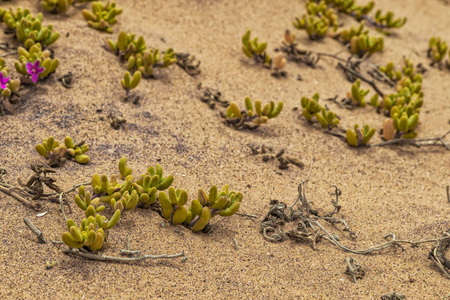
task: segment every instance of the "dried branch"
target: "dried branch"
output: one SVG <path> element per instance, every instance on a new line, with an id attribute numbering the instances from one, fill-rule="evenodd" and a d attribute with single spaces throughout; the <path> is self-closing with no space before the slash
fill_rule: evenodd
<path id="1" fill-rule="evenodd" d="M 28 218 L 24 218 L 23 220 L 26 225 L 31 229 L 33 233 L 35 233 L 39 239 L 41 243 L 48 243 L 48 241 L 43 237 L 43 233 L 38 229 L 34 226 Z"/>
<path id="2" fill-rule="evenodd" d="M 338 65 L 341 68 L 346 72 L 351 74 L 359 78 L 363 81 L 364 81 L 373 87 L 376 92 L 383 98 L 384 97 L 384 93 L 377 87 L 376 83 L 372 80 L 370 80 L 358 72 L 354 72 L 356 71 L 346 66 L 339 62 Z"/>
<path id="3" fill-rule="evenodd" d="M 445 142 L 444 139 L 449 133 L 450 135 L 450 130 L 440 137 L 429 138 L 411 139 L 396 139 L 383 142 L 375 144 L 369 145 L 369 147 L 380 147 L 394 144 L 405 145 L 412 145 L 417 147 L 426 146 L 431 146 L 435 145 L 444 147 L 448 150 L 450 150 L 450 143 Z"/>
<path id="4" fill-rule="evenodd" d="M 124 263 L 128 263 L 142 261 L 148 259 L 161 259 L 159 258 L 170 259 L 180 257 L 186 257 L 184 252 L 172 255 L 163 254 L 161 255 L 141 255 L 134 257 L 119 257 L 107 256 L 102 254 L 98 254 L 86 253 L 80 251 L 72 248 L 62 250 L 62 254 L 70 255 L 91 260 L 111 262 Z"/>
<path id="5" fill-rule="evenodd" d="M 33 203 L 29 201 L 17 194 L 11 191 L 7 188 L 2 185 L 0 185 L 0 191 L 14 198 L 20 202 L 21 202 L 21 204 L 28 208 L 30 208 L 36 211 L 40 211 L 42 208 L 42 204 L 38 203 Z"/>

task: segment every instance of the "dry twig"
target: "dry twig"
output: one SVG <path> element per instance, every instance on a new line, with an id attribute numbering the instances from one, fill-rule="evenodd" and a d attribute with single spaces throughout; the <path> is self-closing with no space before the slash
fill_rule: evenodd
<path id="1" fill-rule="evenodd" d="M 28 218 L 24 218 L 23 220 L 26 225 L 31 229 L 33 233 L 35 233 L 39 239 L 41 243 L 48 243 L 48 241 L 43 237 L 43 233 L 38 229 L 34 226 Z"/>

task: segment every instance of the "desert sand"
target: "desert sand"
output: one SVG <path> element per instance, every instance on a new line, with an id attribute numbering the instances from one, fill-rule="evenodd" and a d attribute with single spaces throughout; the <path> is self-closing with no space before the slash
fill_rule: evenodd
<path id="1" fill-rule="evenodd" d="M 24 217 L 29 218 L 48 240 L 59 240 L 66 227 L 59 205 L 48 201 L 41 202 L 47 215 L 40 217 L 11 197 L 0 192 L 0 299 L 361 299 L 379 299 L 381 295 L 397 292 L 411 299 L 440 299 L 450 294 L 450 282 L 427 257 L 433 244 L 422 244 L 415 248 L 406 245 L 404 251 L 390 249 L 369 255 L 356 255 L 344 252 L 325 240 L 320 241 L 314 251 L 309 245 L 294 242 L 270 243 L 260 234 L 260 223 L 269 209 L 271 198 L 291 204 L 297 198 L 297 185 L 306 178 L 310 161 L 315 160 L 306 194 L 320 212 L 331 210 L 331 184 L 341 188 L 341 213 L 358 238 L 352 241 L 339 225 L 329 229 L 339 235 L 341 242 L 351 248 L 362 249 L 382 242 L 385 235 L 394 233 L 398 239 L 415 240 L 440 237 L 450 226 L 450 206 L 444 187 L 450 184 L 450 152 L 439 146 L 429 147 L 398 146 L 356 149 L 299 118 L 300 98 L 319 92 L 322 100 L 337 95 L 343 98 L 351 86 L 333 59 L 322 58 L 317 69 L 291 63 L 286 66 L 287 78 L 275 79 L 267 69 L 255 65 L 241 53 L 241 36 L 249 29 L 262 41 L 268 41 L 268 54 L 274 55 L 286 28 L 294 32 L 301 48 L 331 53 L 339 52 L 343 45 L 330 38 L 311 43 L 304 31 L 295 30 L 291 21 L 305 13 L 304 2 L 296 0 L 266 1 L 118 0 L 116 4 L 124 9 L 110 35 L 88 28 L 79 8 L 71 8 L 66 14 L 56 15 L 45 13 L 44 24 L 51 24 L 62 35 L 52 47 L 61 62 L 55 74 L 48 80 L 20 91 L 24 101 L 15 106 L 18 114 L 0 116 L 0 166 L 8 170 L 7 180 L 14 184 L 32 174 L 28 165 L 42 159 L 34 150 L 35 145 L 51 135 L 61 141 L 68 135 L 91 144 L 90 163 L 84 166 L 68 162 L 53 176 L 62 189 L 67 190 L 75 184 L 89 181 L 93 174 L 117 174 L 118 159 L 125 155 L 135 174 L 141 174 L 150 166 L 160 162 L 166 174 L 174 174 L 174 187 L 186 189 L 190 200 L 195 199 L 198 189 L 229 184 L 231 188 L 244 194 L 240 212 L 257 215 L 256 219 L 235 215 L 229 218 L 213 218 L 210 234 L 194 233 L 181 226 L 171 226 L 153 210 L 137 209 L 124 215 L 117 226 L 112 229 L 102 254 L 118 256 L 129 235 L 130 249 L 147 254 L 173 254 L 185 251 L 188 259 L 151 260 L 130 264 L 95 262 L 61 254 L 66 245 L 42 244 L 23 222 Z M 381 65 L 391 61 L 400 65 L 403 55 L 427 67 L 423 81 L 424 101 L 417 138 L 439 136 L 449 130 L 450 108 L 449 71 L 429 67 L 427 52 L 429 38 L 436 35 L 450 43 L 450 7 L 440 0 L 379 1 L 375 8 L 408 17 L 407 24 L 385 39 L 385 50 L 369 58 L 370 62 Z M 125 68 L 114 55 L 102 48 L 105 38 L 115 39 L 121 30 L 144 36 L 148 46 L 190 53 L 201 61 L 201 74 L 192 78 L 176 65 L 160 71 L 156 79 L 143 80 L 134 92 L 142 97 L 138 105 L 123 101 L 124 92 L 119 84 Z M 213 110 L 199 100 L 197 86 L 201 82 L 203 86 L 220 89 L 225 99 L 244 105 L 244 97 L 285 103 L 280 116 L 254 131 L 236 130 L 224 124 L 218 109 Z M 288 170 L 279 170 L 276 161 L 263 162 L 260 156 L 252 156 L 247 143 L 272 146 L 304 161 L 304 170 L 291 165 Z M 349 111 L 329 102 L 329 106 L 341 117 L 340 128 L 366 123 L 380 130 L 384 119 L 370 108 Z M 355 284 L 344 272 L 346 257 L 353 257 L 366 268 L 366 276 Z M 28 7 L 34 14 L 41 10 L 36 1 L 1 2 L 2 7 Z M 128 121 L 122 129 L 114 130 L 105 118 L 109 114 L 123 117 Z M 74 74 L 73 88 L 67 90 L 56 79 L 70 71 Z M 73 213 L 67 216 L 80 221 L 85 214 L 72 203 Z M 0 40 L 20 45 L 1 30 Z M 346 25 L 357 24 L 345 15 L 341 21 Z M 5 60 L 11 68 L 16 57 L 9 56 Z M 55 261 L 53 269 L 46 269 L 46 261 Z M 377 132 L 371 143 L 382 141 Z M 394 91 L 386 85 L 380 84 L 383 91 Z M 233 238 L 238 242 L 239 250 L 235 249 Z M 300 73 L 302 82 L 295 78 Z"/>

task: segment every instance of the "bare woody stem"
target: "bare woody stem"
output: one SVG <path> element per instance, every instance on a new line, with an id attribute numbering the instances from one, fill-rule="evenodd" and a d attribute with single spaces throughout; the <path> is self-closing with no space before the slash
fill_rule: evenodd
<path id="1" fill-rule="evenodd" d="M 36 211 L 38 211 L 42 209 L 42 205 L 39 203 L 33 203 L 27 200 L 21 196 L 13 192 L 9 189 L 1 185 L 0 186 L 0 191 L 14 198 L 23 204 L 25 207 L 30 208 Z"/>
<path id="2" fill-rule="evenodd" d="M 363 81 L 367 83 L 372 86 L 377 93 L 382 97 L 384 97 L 384 93 L 377 87 L 376 83 L 372 80 L 367 79 L 367 78 L 358 72 L 355 72 L 353 69 L 349 68 L 341 63 L 339 61 L 338 66 L 347 72 L 359 78 Z"/>
<path id="3" fill-rule="evenodd" d="M 39 239 L 41 243 L 48 243 L 48 241 L 43 237 L 43 233 L 38 229 L 34 226 L 28 218 L 24 218 L 23 220 L 26 225 L 32 230 L 32 232 L 36 234 L 36 235 Z"/>
<path id="4" fill-rule="evenodd" d="M 431 138 L 409 139 L 396 139 L 383 142 L 371 145 L 368 147 L 378 147 L 390 145 L 395 144 L 408 144 L 413 145 L 417 147 L 423 146 L 427 146 L 438 145 L 438 142 L 440 142 L 442 146 L 447 148 L 447 150 L 450 150 L 450 144 L 444 141 L 444 139 L 449 133 L 450 135 L 450 130 L 440 137 Z"/>
<path id="5" fill-rule="evenodd" d="M 184 257 L 185 255 L 184 251 L 181 253 L 170 255 L 165 254 L 159 255 L 142 255 L 135 257 L 116 257 L 99 254 L 84 253 L 79 251 L 72 248 L 62 250 L 62 253 L 79 257 L 91 260 L 111 262 L 124 263 L 128 263 L 142 261 L 148 259 L 170 259 L 180 257 Z"/>

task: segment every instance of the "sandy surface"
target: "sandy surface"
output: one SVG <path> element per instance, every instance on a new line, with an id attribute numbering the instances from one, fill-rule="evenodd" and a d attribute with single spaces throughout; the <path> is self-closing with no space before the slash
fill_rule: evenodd
<path id="1" fill-rule="evenodd" d="M 438 299 L 450 293 L 450 283 L 427 258 L 431 245 L 427 244 L 401 252 L 388 250 L 378 254 L 358 256 L 345 253 L 324 240 L 316 248 L 288 241 L 277 245 L 264 240 L 259 231 L 259 224 L 268 209 L 270 198 L 290 203 L 296 198 L 297 185 L 307 172 L 292 166 L 281 172 L 274 162 L 263 163 L 260 158 L 251 155 L 246 143 L 271 145 L 309 164 L 314 156 L 316 160 L 307 192 L 308 197 L 322 211 L 329 210 L 333 183 L 342 189 L 342 212 L 349 225 L 360 236 L 354 241 L 335 229 L 344 245 L 360 249 L 382 242 L 386 234 L 395 233 L 398 238 L 416 240 L 441 236 L 443 231 L 450 229 L 450 207 L 445 194 L 445 186 L 450 184 L 450 154 L 441 147 L 402 147 L 355 149 L 298 119 L 300 99 L 318 91 L 323 99 L 338 94 L 343 98 L 350 86 L 332 59 L 320 61 L 321 70 L 293 64 L 287 66 L 288 78 L 277 80 L 265 69 L 251 65 L 241 52 L 240 38 L 247 29 L 269 44 L 269 54 L 280 44 L 284 30 L 288 28 L 294 31 L 303 48 L 336 53 L 342 46 L 331 38 L 312 44 L 304 34 L 291 26 L 292 19 L 304 13 L 304 4 L 296 0 L 268 1 L 181 1 L 116 1 L 124 10 L 111 36 L 115 39 L 120 29 L 145 36 L 147 45 L 195 54 L 201 61 L 202 74 L 194 78 L 175 66 L 160 73 L 158 80 L 144 80 L 136 90 L 143 98 L 139 106 L 122 102 L 123 92 L 118 81 L 125 71 L 116 57 L 101 48 L 102 40 L 110 36 L 88 28 L 78 9 L 71 9 L 67 15 L 45 15 L 45 20 L 61 33 L 61 37 L 53 47 L 61 63 L 55 75 L 45 83 L 23 91 L 24 102 L 17 106 L 18 115 L 0 117 L 0 165 L 9 171 L 8 181 L 30 176 L 29 164 L 39 158 L 33 147 L 50 134 L 61 141 L 69 134 L 77 141 L 84 139 L 91 145 L 91 162 L 87 167 L 68 162 L 55 176 L 58 185 L 67 190 L 74 184 L 88 181 L 94 173 L 117 174 L 117 160 L 125 155 L 136 175 L 159 162 L 167 173 L 175 176 L 174 186 L 187 189 L 191 200 L 196 196 L 198 188 L 226 184 L 243 193 L 242 211 L 258 215 L 258 220 L 237 216 L 226 219 L 213 218 L 211 234 L 194 234 L 183 227 L 161 226 L 162 218 L 154 211 L 138 209 L 125 215 L 111 232 L 104 254 L 117 255 L 129 236 L 131 249 L 140 249 L 144 254 L 177 253 L 185 250 L 189 259 L 183 264 L 180 259 L 147 261 L 131 265 L 87 261 L 66 256 L 59 251 L 66 246 L 42 245 L 21 220 L 26 216 L 51 240 L 59 240 L 66 226 L 59 207 L 55 203 L 43 202 L 47 215 L 41 218 L 12 198 L 0 193 L 0 298 L 5 299 L 81 299 L 151 299 L 155 298 L 188 299 L 377 299 L 382 295 L 396 291 L 410 299 Z M 385 51 L 370 58 L 373 63 L 384 64 L 391 60 L 400 65 L 403 54 L 417 62 L 429 63 L 426 56 L 429 37 L 438 35 L 450 43 L 450 7 L 439 0 L 423 1 L 419 0 L 399 1 L 379 0 L 375 6 L 409 18 L 407 24 L 396 32 L 396 36 L 385 38 Z M 205 86 L 219 88 L 226 98 L 242 105 L 246 96 L 265 101 L 284 101 L 285 106 L 280 116 L 256 131 L 237 131 L 224 125 L 217 110 L 212 110 L 198 100 L 196 86 L 200 82 Z M 450 117 L 449 72 L 430 69 L 424 76 L 425 101 L 418 130 L 420 138 L 438 136 L 448 130 Z M 384 119 L 370 108 L 348 111 L 329 104 L 342 117 L 341 128 L 365 121 L 379 129 Z M 345 273 L 345 257 L 352 256 L 367 268 L 367 276 L 355 285 Z M 124 129 L 114 130 L 101 118 L 109 113 L 121 115 L 128 121 Z M 71 70 L 76 75 L 73 89 L 66 89 L 55 79 Z M 36 1 L 15 1 L 14 5 L 20 4 L 37 12 Z M 81 220 L 83 213 L 73 205 L 74 213 L 69 217 Z M 46 261 L 56 261 L 54 269 L 46 270 Z M 0 34 L 0 40 L 12 41 L 11 37 Z M 234 237 L 240 246 L 239 251 L 234 249 Z M 346 24 L 354 24 L 349 18 L 343 18 Z M 293 78 L 301 73 L 303 82 Z M 104 112 L 96 113 L 96 107 L 102 107 Z M 378 133 L 373 141 L 381 141 Z M 13 56 L 6 63 L 13 65 Z"/>

